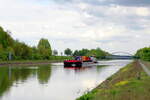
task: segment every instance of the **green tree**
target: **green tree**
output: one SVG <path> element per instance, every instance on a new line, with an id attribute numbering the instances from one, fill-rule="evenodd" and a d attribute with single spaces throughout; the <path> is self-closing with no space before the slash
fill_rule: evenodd
<path id="1" fill-rule="evenodd" d="M 58 51 L 57 50 L 53 50 L 53 55 L 56 56 L 58 55 Z"/>
<path id="2" fill-rule="evenodd" d="M 79 55 L 82 56 L 87 56 L 87 54 L 88 54 L 90 50 L 86 49 L 81 49 L 83 50 L 79 50 Z"/>
<path id="3" fill-rule="evenodd" d="M 36 47 L 32 47 L 31 49 L 32 53 L 32 59 L 34 60 L 38 60 L 42 59 L 41 55 L 39 53 L 37 48 Z"/>
<path id="4" fill-rule="evenodd" d="M 72 50 L 68 48 L 66 50 L 65 48 L 64 54 L 66 54 L 68 56 L 72 55 Z"/>
<path id="5" fill-rule="evenodd" d="M 44 59 L 50 59 L 50 57 L 52 54 L 52 52 L 50 44 L 48 40 L 43 38 L 39 41 L 38 45 L 38 49 L 39 53 L 42 57 Z"/>
<path id="6" fill-rule="evenodd" d="M 97 59 L 104 59 L 106 55 L 108 55 L 110 54 L 104 51 L 99 48 L 94 49 L 88 50 L 89 49 L 76 50 L 74 51 L 73 56 L 96 56 Z"/>
<path id="7" fill-rule="evenodd" d="M 21 60 L 23 59 L 25 60 L 30 59 L 28 60 L 32 59 L 36 59 L 34 60 L 41 59 L 50 59 L 50 57 L 52 54 L 51 46 L 50 45 L 47 39 L 41 39 L 38 44 L 37 48 L 35 47 L 31 47 L 27 45 L 24 43 L 20 42 L 17 40 L 12 40 L 14 39 L 10 36 L 10 32 L 8 31 L 4 31 L 2 27 L 0 27 L 0 60 L 8 60 L 10 54 L 12 55 L 13 59 L 17 60 Z"/>
<path id="8" fill-rule="evenodd" d="M 135 56 L 143 60 L 150 61 L 150 47 L 146 47 L 141 49 L 140 49 L 136 52 Z"/>
<path id="9" fill-rule="evenodd" d="M 9 36 L 8 32 L 5 32 L 1 26 L 0 29 L 0 44 L 4 47 L 2 48 L 6 48 L 13 45 L 13 41 L 14 41 L 10 35 Z"/>
<path id="10" fill-rule="evenodd" d="M 96 56 L 97 59 L 101 59 L 106 58 L 104 57 L 108 54 L 107 53 L 99 48 L 94 49 L 90 50 L 90 52 L 86 55 L 91 56 Z"/>
<path id="11" fill-rule="evenodd" d="M 18 42 L 20 41 L 15 41 L 15 42 L 13 49 L 14 47 L 15 58 L 18 60 L 23 59 L 27 60 L 25 59 L 31 59 L 32 52 L 30 47 L 28 46 L 24 43 Z"/>
<path id="12" fill-rule="evenodd" d="M 11 32 L 8 32 L 4 31 L 2 27 L 0 27 L 0 60 L 8 60 L 8 56 L 9 52 L 13 51 L 13 48 L 12 48 L 14 41 L 10 35 L 8 34 Z"/>
<path id="13" fill-rule="evenodd" d="M 73 56 L 80 56 L 79 51 L 77 50 L 75 50 L 73 54 Z"/>

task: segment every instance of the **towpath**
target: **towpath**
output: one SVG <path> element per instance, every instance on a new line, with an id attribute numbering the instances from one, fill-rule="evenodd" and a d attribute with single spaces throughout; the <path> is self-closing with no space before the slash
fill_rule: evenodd
<path id="1" fill-rule="evenodd" d="M 146 72 L 149 77 L 150 75 L 150 71 L 139 59 L 139 62 L 144 71 Z"/>

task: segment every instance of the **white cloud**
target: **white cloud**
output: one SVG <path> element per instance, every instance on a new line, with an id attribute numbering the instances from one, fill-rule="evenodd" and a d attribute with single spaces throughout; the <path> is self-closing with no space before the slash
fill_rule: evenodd
<path id="1" fill-rule="evenodd" d="M 150 16 L 150 9 L 143 7 L 139 7 L 141 8 L 137 8 L 136 11 L 137 15 L 142 16 Z"/>
<path id="2" fill-rule="evenodd" d="M 146 46 L 150 43 L 150 39 L 144 35 L 150 36 L 150 29 L 149 31 L 150 23 L 150 7 L 134 7 L 130 6 L 112 5 L 95 5 L 88 3 L 83 2 L 71 4 L 61 4 L 54 2 L 42 3 L 37 0 L 26 1 L 20 0 L 12 0 L 14 1 L 6 0 L 0 0 L 0 25 L 6 29 L 12 30 L 12 36 L 31 45 L 36 45 L 39 39 L 43 37 L 48 38 L 51 43 L 53 48 L 58 49 L 61 51 L 68 47 L 74 49 L 89 48 L 93 48 L 100 47 L 103 49 L 110 51 L 126 51 L 135 52 L 139 48 Z"/>

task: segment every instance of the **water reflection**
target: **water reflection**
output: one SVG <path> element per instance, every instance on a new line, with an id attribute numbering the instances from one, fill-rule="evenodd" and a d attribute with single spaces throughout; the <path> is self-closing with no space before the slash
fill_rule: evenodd
<path id="1" fill-rule="evenodd" d="M 102 71 L 104 70 L 102 69 L 108 66 L 109 65 L 98 65 L 97 67 L 96 65 L 97 71 L 98 73 Z"/>
<path id="2" fill-rule="evenodd" d="M 48 66 L 50 65 L 43 65 L 39 67 L 38 68 L 37 74 L 38 78 L 38 79 L 41 84 L 45 84 L 48 83 L 49 80 L 51 75 L 51 67 Z"/>
<path id="3" fill-rule="evenodd" d="M 27 66 L 19 66 L 15 67 L 11 66 L 0 67 L 0 100 L 74 100 L 81 95 L 87 90 L 89 90 L 95 87 L 100 83 L 120 69 L 131 61 L 119 61 L 115 60 L 117 61 L 101 61 L 96 65 L 90 67 L 74 68 L 65 68 L 63 67 L 63 63 L 53 63 L 50 65 Z"/>
<path id="4" fill-rule="evenodd" d="M 5 92 L 9 91 L 9 90 L 11 87 L 12 86 L 15 84 L 18 85 L 16 84 L 21 84 L 25 82 L 26 82 L 26 80 L 32 76 L 32 77 L 36 77 L 36 75 L 38 79 L 40 84 L 44 84 L 48 83 L 49 80 L 51 75 L 51 65 L 41 65 L 37 67 L 24 67 L 20 66 L 16 67 L 8 66 L 10 67 L 0 67 L 0 96 L 2 96 Z"/>

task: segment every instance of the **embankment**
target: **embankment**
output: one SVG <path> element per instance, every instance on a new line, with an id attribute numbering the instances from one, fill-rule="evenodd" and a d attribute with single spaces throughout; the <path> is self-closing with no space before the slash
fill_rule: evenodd
<path id="1" fill-rule="evenodd" d="M 140 65 L 138 61 L 135 61 L 133 62 L 120 70 L 115 74 L 109 78 L 96 88 L 94 89 L 90 92 L 84 95 L 77 99 L 78 100 L 150 100 L 150 78 L 144 71 Z M 150 63 L 147 63 L 145 64 L 150 65 Z"/>
<path id="2" fill-rule="evenodd" d="M 0 66 L 14 65 L 35 65 L 44 64 L 48 64 L 57 62 L 61 62 L 64 60 L 37 60 L 33 61 L 35 60 L 31 61 L 33 60 L 30 60 L 26 61 L 4 61 L 0 62 Z"/>
<path id="3" fill-rule="evenodd" d="M 48 60 L 24 60 L 10 61 L 0 61 L 0 66 L 4 66 L 13 65 L 36 65 L 39 64 L 37 65 L 42 64 L 48 64 L 58 62 L 62 62 L 67 59 L 72 59 L 72 57 L 70 56 L 50 56 L 52 57 Z"/>

